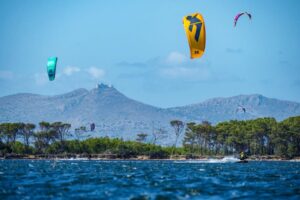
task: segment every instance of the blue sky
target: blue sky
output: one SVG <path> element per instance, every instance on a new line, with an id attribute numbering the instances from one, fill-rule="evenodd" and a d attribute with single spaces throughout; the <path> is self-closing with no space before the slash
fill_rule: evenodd
<path id="1" fill-rule="evenodd" d="M 192 0 L 150 0 L 121 0 L 117 1 L 65 0 L 40 1 L 2 0 L 0 6 L 0 96 L 22 92 L 38 93 L 48 95 L 60 94 L 79 88 L 91 89 L 99 82 L 111 83 L 120 91 L 129 97 L 153 105 L 163 107 L 177 106 L 200 102 L 209 98 L 258 93 L 270 97 L 300 102 L 300 63 L 299 59 L 300 45 L 300 1 L 296 0 L 248 0 Z M 205 17 L 207 36 L 206 51 L 202 59 L 189 60 L 189 50 L 182 23 L 183 16 L 198 11 Z M 47 57 L 54 56 L 59 57 L 56 80 L 52 82 L 47 81 L 46 67 Z M 233 28 L 233 18 L 239 11 L 248 11 L 254 16 L 251 22 L 245 17 L 240 19 L 236 28 Z"/>

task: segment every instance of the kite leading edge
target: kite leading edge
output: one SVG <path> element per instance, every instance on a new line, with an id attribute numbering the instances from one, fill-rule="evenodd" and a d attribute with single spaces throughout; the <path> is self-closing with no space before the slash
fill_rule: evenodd
<path id="1" fill-rule="evenodd" d="M 239 19 L 242 15 L 247 15 L 251 21 L 252 17 L 252 15 L 250 13 L 246 12 L 241 12 L 243 13 L 239 13 L 235 16 L 234 21 L 234 27 L 235 27 Z"/>

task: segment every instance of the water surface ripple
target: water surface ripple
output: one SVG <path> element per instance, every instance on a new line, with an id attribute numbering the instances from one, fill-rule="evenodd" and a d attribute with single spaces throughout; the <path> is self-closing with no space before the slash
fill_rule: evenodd
<path id="1" fill-rule="evenodd" d="M 89 198 L 94 199 L 241 199 L 300 199 L 300 162 L 250 162 L 246 164 L 230 163 L 196 163 L 165 161 L 79 161 L 72 160 L 64 161 L 41 160 L 37 161 L 31 160 L 0 160 L 0 199 L 85 199 Z"/>

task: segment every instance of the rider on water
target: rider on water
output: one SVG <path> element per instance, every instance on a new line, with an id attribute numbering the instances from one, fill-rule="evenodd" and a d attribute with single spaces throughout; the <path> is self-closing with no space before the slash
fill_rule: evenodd
<path id="1" fill-rule="evenodd" d="M 244 152 L 242 151 L 240 154 L 240 160 L 245 160 L 246 158 L 246 156 Z"/>

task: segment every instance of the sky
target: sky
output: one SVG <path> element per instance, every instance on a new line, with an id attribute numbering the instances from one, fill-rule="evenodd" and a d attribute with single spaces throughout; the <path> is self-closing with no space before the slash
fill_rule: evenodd
<path id="1" fill-rule="evenodd" d="M 31 0 L 0 0 L 0 96 L 18 93 L 34 93 L 46 95 L 57 95 L 80 88 L 92 89 L 99 83 L 103 82 L 112 85 L 126 96 L 144 103 L 160 107 L 170 107 L 198 103 L 207 99 L 217 97 L 228 97 L 243 94 L 260 94 L 269 97 L 300 102 L 300 62 L 299 58 L 300 48 L 300 0 L 163 0 L 119 0 L 109 1 L 87 0 L 53 0 L 49 1 Z M 196 12 L 201 13 L 205 20 L 207 37 L 205 54 L 199 59 L 189 59 L 189 48 L 182 22 L 184 16 Z M 58 59 L 56 80 L 49 82 L 46 71 L 47 58 L 56 55 Z M 250 12 L 254 18 L 250 21 L 245 17 L 241 17 L 235 29 L 233 25 L 233 20 L 236 14 L 244 11 Z"/>

